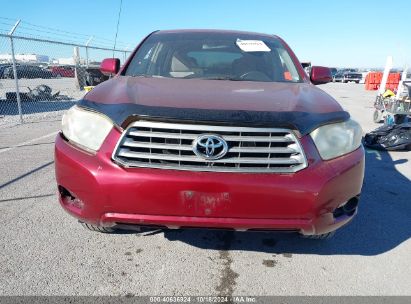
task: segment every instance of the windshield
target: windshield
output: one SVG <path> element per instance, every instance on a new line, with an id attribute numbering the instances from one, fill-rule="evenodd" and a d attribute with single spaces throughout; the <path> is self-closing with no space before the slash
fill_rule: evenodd
<path id="1" fill-rule="evenodd" d="M 198 79 L 244 81 L 285 82 L 301 82 L 301 78 L 291 57 L 279 40 L 272 37 L 258 36 L 254 37 L 252 34 L 240 35 L 233 33 L 174 33 L 172 34 L 152 34 L 141 46 L 125 71 L 125 76 L 144 77 L 161 77 L 185 79 Z"/>

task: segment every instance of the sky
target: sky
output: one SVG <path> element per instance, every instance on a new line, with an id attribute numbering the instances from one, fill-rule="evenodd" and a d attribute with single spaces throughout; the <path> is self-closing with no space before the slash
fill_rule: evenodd
<path id="1" fill-rule="evenodd" d="M 411 67 L 411 29 L 408 21 L 411 15 L 411 0 L 386 1 L 382 0 L 341 0 L 337 1 L 329 0 L 207 0 L 197 1 L 182 0 L 164 1 L 123 0 L 118 33 L 118 47 L 133 49 L 145 36 L 155 30 L 189 28 L 227 29 L 253 31 L 278 35 L 288 43 L 301 61 L 311 61 L 313 65 L 322 65 L 332 67 L 384 67 L 387 55 L 393 55 L 395 67 L 401 67 L 407 64 Z M 48 28 L 64 31 L 59 38 L 86 42 L 90 36 L 96 37 L 90 44 L 112 44 L 115 36 L 120 0 L 0 0 L 0 30 L 10 29 L 10 24 L 19 19 L 23 20 L 21 33 L 37 30 L 38 34 L 47 35 Z M 48 34 L 56 38 L 55 30 Z"/>

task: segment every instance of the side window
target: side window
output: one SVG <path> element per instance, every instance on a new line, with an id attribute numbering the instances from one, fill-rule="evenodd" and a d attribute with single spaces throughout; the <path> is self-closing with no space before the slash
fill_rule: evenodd
<path id="1" fill-rule="evenodd" d="M 162 48 L 162 44 L 156 43 L 144 43 L 138 51 L 128 67 L 125 74 L 129 76 L 139 75 L 152 74 L 152 68 L 155 64 L 158 58 L 158 54 Z"/>
<path id="2" fill-rule="evenodd" d="M 288 81 L 299 81 L 300 78 L 297 70 L 290 56 L 286 50 L 279 47 L 278 52 L 278 53 L 282 63 L 284 71 L 284 79 Z"/>
<path id="3" fill-rule="evenodd" d="M 170 70 L 169 72 L 170 76 L 178 78 L 183 78 L 196 73 L 197 64 L 196 60 L 190 57 L 187 57 L 179 56 L 177 52 L 176 52 L 172 55 L 171 62 Z"/>

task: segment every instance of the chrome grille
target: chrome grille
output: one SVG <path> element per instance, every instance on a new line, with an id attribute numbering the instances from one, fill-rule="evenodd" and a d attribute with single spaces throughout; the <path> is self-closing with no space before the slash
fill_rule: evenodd
<path id="1" fill-rule="evenodd" d="M 291 130 L 274 128 L 260 128 L 238 127 L 168 123 L 148 121 L 138 121 L 131 124 L 124 132 L 113 154 L 113 160 L 123 166 L 128 167 L 142 167 L 183 170 L 225 172 L 262 172 L 289 173 L 299 171 L 307 166 L 305 155 L 297 138 Z M 193 151 L 193 143 L 199 136 L 204 134 L 217 135 L 223 138 L 228 143 L 228 152 L 223 158 L 216 160 L 206 160 L 196 155 Z"/>

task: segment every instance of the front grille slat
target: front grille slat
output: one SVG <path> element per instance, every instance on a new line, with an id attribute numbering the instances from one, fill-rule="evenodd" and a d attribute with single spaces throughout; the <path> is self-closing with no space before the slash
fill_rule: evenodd
<path id="1" fill-rule="evenodd" d="M 268 137 L 270 136 L 264 137 L 242 136 L 223 136 L 225 140 L 230 141 L 238 141 L 240 140 L 244 142 L 288 142 L 292 142 L 292 140 L 291 138 L 276 136 L 278 137 Z"/>
<path id="2" fill-rule="evenodd" d="M 122 146 L 124 146 L 128 147 L 143 148 L 159 149 L 163 149 L 165 148 L 164 144 L 152 143 L 139 142 L 131 140 L 132 139 L 126 139 Z M 166 149 L 175 150 L 177 150 L 192 151 L 193 147 L 189 145 L 171 144 L 167 144 L 167 145 Z"/>
<path id="3" fill-rule="evenodd" d="M 298 151 L 294 149 L 287 147 L 282 148 L 280 147 L 276 148 L 275 146 L 274 148 L 268 147 L 267 148 L 261 147 L 252 147 L 254 148 L 246 147 L 238 147 L 236 148 L 232 148 L 231 147 L 230 152 L 247 153 L 295 153 Z"/>
<path id="4" fill-rule="evenodd" d="M 131 124 L 124 132 L 113 154 L 113 160 L 124 167 L 141 167 L 165 169 L 223 172 L 242 172 L 251 173 L 255 172 L 278 173 L 290 173 L 299 171 L 307 167 L 307 162 L 301 146 L 296 136 L 291 130 L 275 128 L 256 128 L 168 123 L 149 121 L 138 121 Z M 218 135 L 227 142 L 228 150 L 225 156 L 216 160 L 207 160 L 195 154 L 192 148 L 195 141 L 200 135 Z"/>
<path id="5" fill-rule="evenodd" d="M 298 151 L 294 148 L 286 147 L 266 147 L 268 148 L 260 147 L 234 147 L 230 149 L 230 152 L 241 153 L 295 153 Z M 126 147 L 137 148 L 165 149 L 164 144 L 140 142 L 134 141 L 128 138 L 127 138 L 122 145 Z M 167 144 L 167 149 L 172 150 L 193 151 L 193 145 L 172 144 Z"/>
<path id="6" fill-rule="evenodd" d="M 128 135 L 139 137 L 158 138 L 163 138 L 182 139 L 190 139 L 194 140 L 199 136 L 195 134 L 183 134 L 185 135 L 180 134 L 170 133 L 161 133 L 157 132 L 141 131 L 139 132 L 135 131 L 131 131 Z"/>
<path id="7" fill-rule="evenodd" d="M 211 161 L 202 159 L 196 156 L 187 156 L 181 157 L 177 155 L 173 155 L 150 153 L 144 153 L 129 151 L 121 149 L 118 154 L 119 156 L 129 158 L 138 159 L 138 158 L 142 159 L 161 160 L 180 161 L 197 162 L 220 163 L 229 163 L 236 164 L 234 163 L 245 164 L 257 164 L 262 162 L 261 158 L 249 158 L 245 157 L 237 158 L 225 158 Z M 263 161 L 267 164 L 297 164 L 301 161 L 296 158 L 286 158 L 288 159 L 280 158 L 270 158 Z"/>
<path id="8" fill-rule="evenodd" d="M 137 137 L 159 138 L 182 139 L 188 139 L 193 140 L 197 138 L 199 134 L 188 134 L 166 133 L 142 131 L 136 132 L 138 131 L 130 131 L 129 135 Z M 238 141 L 240 140 L 246 142 L 293 142 L 292 138 L 284 136 L 268 137 L 270 136 L 263 137 L 243 136 L 239 136 L 227 135 L 223 138 L 228 141 Z M 212 133 L 210 131 L 204 133 Z"/>

